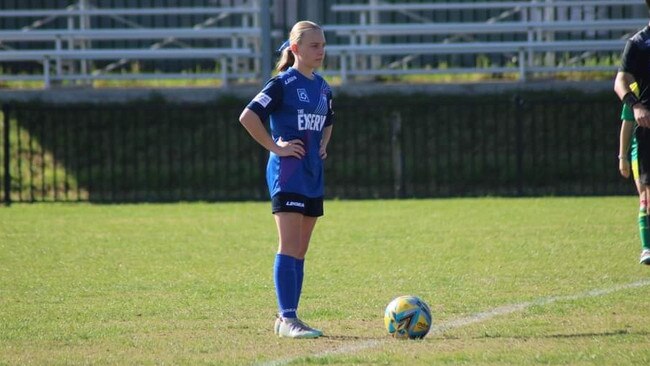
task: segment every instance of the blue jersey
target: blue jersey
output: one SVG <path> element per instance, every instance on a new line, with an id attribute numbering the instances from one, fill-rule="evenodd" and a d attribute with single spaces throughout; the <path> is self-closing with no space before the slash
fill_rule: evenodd
<path id="1" fill-rule="evenodd" d="M 270 152 L 266 173 L 267 182 L 271 198 L 279 192 L 300 194 L 311 198 L 322 197 L 324 193 L 323 163 L 319 153 L 324 128 L 333 124 L 332 95 L 330 87 L 322 77 L 316 74 L 310 79 L 301 74 L 297 69 L 289 68 L 267 82 L 263 90 L 246 106 L 265 121 L 270 117 L 271 136 L 276 143 L 281 137 L 283 141 L 299 139 L 304 143 L 305 153 L 302 159 L 291 157 L 282 157 Z"/>

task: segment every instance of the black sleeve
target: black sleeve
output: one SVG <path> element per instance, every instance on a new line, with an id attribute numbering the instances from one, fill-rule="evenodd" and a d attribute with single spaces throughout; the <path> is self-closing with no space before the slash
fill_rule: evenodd
<path id="1" fill-rule="evenodd" d="M 636 45 L 632 40 L 628 40 L 622 55 L 621 62 L 621 66 L 619 71 L 626 72 L 634 75 L 638 75 L 639 70 L 638 65 L 640 60 L 639 57 L 638 47 Z"/>
<path id="2" fill-rule="evenodd" d="M 271 114 L 280 107 L 282 103 L 283 91 L 281 82 L 276 76 L 268 81 L 264 88 L 248 103 L 247 108 L 256 113 L 262 121 L 266 121 Z"/>
<path id="3" fill-rule="evenodd" d="M 328 111 L 326 117 L 326 119 L 324 125 L 326 127 L 331 125 L 335 122 L 334 121 L 333 98 L 331 90 L 327 93 L 328 103 Z"/>

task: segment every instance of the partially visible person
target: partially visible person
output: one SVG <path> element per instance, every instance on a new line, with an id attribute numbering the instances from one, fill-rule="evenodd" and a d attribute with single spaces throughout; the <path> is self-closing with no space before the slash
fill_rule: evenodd
<path id="1" fill-rule="evenodd" d="M 641 199 L 650 197 L 650 26 L 646 25 L 628 40 L 621 58 L 621 65 L 615 79 L 614 90 L 622 102 L 632 111 L 634 120 L 638 125 L 634 132 L 637 145 L 637 156 L 639 195 Z M 650 265 L 650 252 L 645 249 L 641 251 L 640 263 Z M 645 219 L 640 219 L 640 225 L 648 226 L 648 217 L 646 212 Z M 625 162 L 620 159 L 624 154 L 619 154 L 619 168 L 624 168 Z M 645 0 L 647 6 L 650 10 L 650 0 Z M 639 88 L 637 93 L 633 92 L 632 87 Z"/>
<path id="2" fill-rule="evenodd" d="M 635 134 L 637 127 L 632 110 L 628 105 L 623 104 L 621 115 L 621 126 L 619 140 L 619 153 L 618 157 L 620 174 L 624 177 L 629 178 L 632 174 L 639 197 L 639 204 L 638 223 L 641 246 L 641 250 L 640 263 L 650 265 L 650 226 L 648 220 L 648 197 L 645 188 L 639 181 L 638 168 L 638 161 L 637 140 Z M 638 86 L 634 83 L 630 89 L 636 94 L 638 94 Z"/>

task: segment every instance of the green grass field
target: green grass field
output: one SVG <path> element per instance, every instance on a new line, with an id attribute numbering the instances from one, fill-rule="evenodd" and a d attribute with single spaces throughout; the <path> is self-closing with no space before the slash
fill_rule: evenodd
<path id="1" fill-rule="evenodd" d="M 0 365 L 151 364 L 368 365 L 650 365 L 650 268 L 638 265 L 639 244 L 636 222 L 637 199 L 626 197 L 500 199 L 496 198 L 387 201 L 326 201 L 326 215 L 317 225 L 308 257 L 300 315 L 309 323 L 324 330 L 327 337 L 315 340 L 277 339 L 271 331 L 276 308 L 272 272 L 277 239 L 268 203 L 239 203 L 143 205 L 39 204 L 0 208 Z M 422 341 L 401 341 L 387 337 L 383 328 L 383 309 L 393 297 L 404 294 L 416 294 L 431 305 L 436 328 Z"/>

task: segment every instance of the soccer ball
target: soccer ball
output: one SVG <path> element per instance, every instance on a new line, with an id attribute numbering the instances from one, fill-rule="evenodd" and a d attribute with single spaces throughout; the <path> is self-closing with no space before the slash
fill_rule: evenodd
<path id="1" fill-rule="evenodd" d="M 384 322 L 386 329 L 390 335 L 396 338 L 421 339 L 429 332 L 432 324 L 432 316 L 428 305 L 418 297 L 414 296 L 399 296 L 391 301 L 386 308 L 384 316 Z"/>

